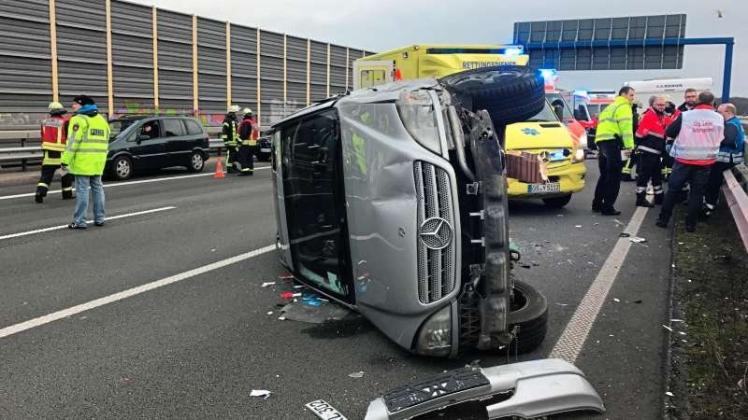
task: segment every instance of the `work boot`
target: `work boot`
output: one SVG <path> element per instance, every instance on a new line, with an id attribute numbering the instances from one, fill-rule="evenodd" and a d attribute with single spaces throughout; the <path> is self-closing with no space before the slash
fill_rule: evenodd
<path id="1" fill-rule="evenodd" d="M 35 194 L 35 202 L 38 203 L 43 203 L 43 199 L 44 197 L 40 194 L 36 193 L 38 194 Z"/>
<path id="2" fill-rule="evenodd" d="M 69 200 L 74 198 L 72 191 L 63 191 L 62 194 L 62 199 L 65 200 Z"/>
<path id="3" fill-rule="evenodd" d="M 621 214 L 621 211 L 619 211 L 612 207 L 608 207 L 610 208 L 605 208 L 601 209 L 601 214 L 607 216 L 616 216 Z"/>
<path id="4" fill-rule="evenodd" d="M 664 194 L 660 193 L 661 194 L 655 194 L 654 197 L 654 204 L 657 205 L 662 205 L 664 200 Z"/>
<path id="5" fill-rule="evenodd" d="M 649 202 L 646 198 L 646 192 L 642 192 L 644 193 L 638 193 L 637 196 L 636 202 L 636 206 L 642 207 L 646 207 L 650 208 L 655 206 Z"/>

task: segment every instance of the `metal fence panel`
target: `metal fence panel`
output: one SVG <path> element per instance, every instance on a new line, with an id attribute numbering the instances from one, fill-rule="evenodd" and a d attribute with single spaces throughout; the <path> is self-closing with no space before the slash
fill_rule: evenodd
<path id="1" fill-rule="evenodd" d="M 191 72 L 164 70 L 159 70 L 159 90 L 160 98 L 165 98 L 187 100 L 192 100 L 193 93 L 192 89 L 193 81 Z"/>
<path id="2" fill-rule="evenodd" d="M 346 87 L 346 67 L 330 66 L 330 84 L 331 86 L 342 87 L 344 91 Z"/>
<path id="3" fill-rule="evenodd" d="M 57 24 L 77 28 L 104 31 L 106 26 L 106 22 L 105 1 L 94 2 L 87 0 L 56 0 L 56 10 Z"/>
<path id="4" fill-rule="evenodd" d="M 113 64 L 123 66 L 143 67 L 152 69 L 153 63 L 153 55 L 151 47 L 152 41 L 150 37 L 146 38 L 116 33 L 112 33 L 112 56 Z M 150 48 L 143 48 L 145 44 Z"/>
<path id="5" fill-rule="evenodd" d="M 260 35 L 261 51 L 261 55 L 266 56 L 271 56 L 279 58 L 283 58 L 283 42 L 284 36 L 278 33 L 266 31 L 261 31 Z"/>
<path id="6" fill-rule="evenodd" d="M 306 103 L 306 83 L 293 82 L 289 82 L 287 85 L 288 95 L 287 95 L 289 103 L 292 101 Z"/>
<path id="7" fill-rule="evenodd" d="M 192 72 L 192 46 L 188 44 L 167 41 L 159 39 L 158 44 L 158 55 L 159 69 L 178 70 Z"/>
<path id="8" fill-rule="evenodd" d="M 159 10 L 157 14 L 158 19 L 157 23 L 158 29 L 158 36 L 160 40 L 162 39 L 191 44 L 192 42 L 192 17 L 184 14 L 163 10 Z"/>
<path id="9" fill-rule="evenodd" d="M 152 8 L 131 3 L 118 1 L 112 1 L 112 33 L 128 34 L 151 39 L 152 29 Z M 151 50 L 148 46 L 145 50 Z"/>
<path id="10" fill-rule="evenodd" d="M 335 45 L 331 45 L 331 57 L 330 61 L 332 66 L 347 67 L 346 59 L 347 53 L 347 48 Z"/>
<path id="11" fill-rule="evenodd" d="M 197 18 L 198 34 L 198 45 L 211 47 L 225 50 L 226 45 L 225 24 L 226 23 L 203 18 Z"/>

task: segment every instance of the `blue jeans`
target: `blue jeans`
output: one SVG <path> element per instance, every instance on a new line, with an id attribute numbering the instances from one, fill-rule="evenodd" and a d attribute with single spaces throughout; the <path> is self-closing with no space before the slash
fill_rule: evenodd
<path id="1" fill-rule="evenodd" d="M 93 203 L 94 219 L 95 223 L 105 223 L 105 197 L 103 185 L 101 180 L 101 176 L 81 176 L 75 175 L 76 204 L 73 218 L 73 222 L 78 225 L 86 226 L 86 215 L 89 199 L 89 186 L 93 196 Z"/>

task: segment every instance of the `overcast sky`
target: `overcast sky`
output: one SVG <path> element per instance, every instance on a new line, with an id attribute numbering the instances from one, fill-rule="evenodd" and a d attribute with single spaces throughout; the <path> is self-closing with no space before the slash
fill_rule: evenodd
<path id="1" fill-rule="evenodd" d="M 313 0 L 278 0 L 268 1 L 232 0 L 130 0 L 135 2 L 186 13 L 289 34 L 361 49 L 381 51 L 409 44 L 438 43 L 506 43 L 512 41 L 513 23 L 518 21 L 632 16 L 687 13 L 687 37 L 736 37 L 735 62 L 733 68 L 733 95 L 748 96 L 748 79 L 742 77 L 748 64 L 748 27 L 744 20 L 748 13 L 748 0 L 627 0 L 616 2 L 597 0 L 482 0 Z M 626 81 L 658 77 L 712 77 L 715 81 L 715 92 L 721 92 L 723 53 L 721 47 L 698 47 L 687 47 L 683 70 L 658 71 L 600 72 L 566 72 L 561 74 L 561 85 L 598 89 L 608 86 L 612 88 Z"/>

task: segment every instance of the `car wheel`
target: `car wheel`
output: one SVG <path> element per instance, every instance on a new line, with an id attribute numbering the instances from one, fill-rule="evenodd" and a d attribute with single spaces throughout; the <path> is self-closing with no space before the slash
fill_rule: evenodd
<path id="1" fill-rule="evenodd" d="M 542 199 L 546 206 L 558 209 L 562 208 L 568 204 L 572 198 L 572 194 L 562 196 L 558 197 L 544 198 Z"/>
<path id="2" fill-rule="evenodd" d="M 117 180 L 126 180 L 132 177 L 133 171 L 133 167 L 132 162 L 129 158 L 124 156 L 120 156 L 115 159 L 113 163 L 112 169 L 112 173 L 113 177 Z"/>
<path id="3" fill-rule="evenodd" d="M 187 167 L 190 172 L 200 172 L 204 169 L 205 161 L 202 153 L 198 152 L 193 152 L 190 157 L 189 163 Z"/>
<path id="4" fill-rule="evenodd" d="M 508 320 L 511 329 L 517 326 L 517 336 L 511 346 L 512 351 L 516 348 L 517 353 L 526 353 L 535 350 L 543 341 L 547 332 L 548 310 L 547 299 L 533 287 L 528 284 L 521 281 L 515 281 L 514 283 L 512 304 Z"/>
<path id="5" fill-rule="evenodd" d="M 500 66 L 471 70 L 444 77 L 440 81 L 455 97 L 462 106 L 475 112 L 481 109 L 487 110 L 494 124 L 498 126 L 527 120 L 541 111 L 545 105 L 544 81 L 539 72 L 528 68 L 515 66 Z"/>

